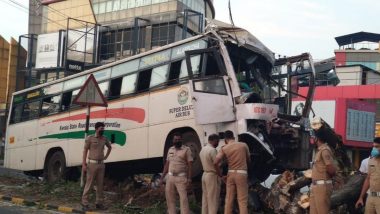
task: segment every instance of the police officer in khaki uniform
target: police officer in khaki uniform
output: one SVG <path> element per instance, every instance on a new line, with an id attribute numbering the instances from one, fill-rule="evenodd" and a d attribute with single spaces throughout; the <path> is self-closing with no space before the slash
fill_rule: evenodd
<path id="1" fill-rule="evenodd" d="M 216 147 L 218 146 L 219 142 L 219 136 L 215 134 L 211 134 L 208 139 L 208 144 L 201 149 L 200 154 L 200 158 L 202 165 L 203 169 L 202 182 L 202 191 L 203 189 L 202 198 L 202 214 L 216 214 L 218 210 L 219 205 L 219 201 L 221 180 L 218 175 L 214 167 L 214 161 L 216 157 L 217 153 Z"/>
<path id="2" fill-rule="evenodd" d="M 250 161 L 250 155 L 248 146 L 244 143 L 236 142 L 232 131 L 229 130 L 224 133 L 225 141 L 226 145 L 221 148 L 215 159 L 214 164 L 215 169 L 220 177 L 222 177 L 221 170 L 218 168 L 224 156 L 227 160 L 228 168 L 228 172 L 226 184 L 225 214 L 231 214 L 233 210 L 233 204 L 237 193 L 237 197 L 239 208 L 239 214 L 248 214 L 248 165 Z"/>
<path id="3" fill-rule="evenodd" d="M 373 146 L 371 153 L 371 157 L 368 162 L 368 174 L 366 179 L 363 184 L 362 190 L 359 198 L 356 204 L 357 208 L 363 205 L 363 199 L 368 189 L 370 190 L 367 199 L 365 209 L 365 214 L 380 214 L 380 138 L 378 137 L 374 139 Z"/>
<path id="4" fill-rule="evenodd" d="M 103 202 L 103 183 L 105 168 L 104 160 L 107 159 L 111 151 L 111 145 L 107 138 L 103 136 L 105 124 L 101 122 L 97 122 L 95 125 L 95 135 L 89 135 L 86 139 L 83 153 L 82 170 L 83 172 L 87 171 L 86 179 L 86 183 L 84 189 L 82 197 L 82 207 L 84 211 L 89 210 L 89 200 L 88 202 L 89 192 L 94 185 L 94 181 L 96 181 L 96 209 L 105 209 Z M 104 156 L 104 149 L 105 145 L 107 148 L 107 152 Z M 88 154 L 88 159 L 86 158 Z"/>
<path id="5" fill-rule="evenodd" d="M 332 179 L 336 173 L 336 169 L 333 162 L 333 155 L 331 150 L 328 145 L 319 138 L 315 138 L 314 142 L 317 147 L 317 153 L 315 154 L 315 158 L 313 162 L 312 173 L 312 182 L 310 198 L 310 214 L 327 214 L 330 209 L 330 198 L 333 188 Z"/>
<path id="6" fill-rule="evenodd" d="M 176 198 L 176 192 L 178 192 L 180 198 L 180 202 L 181 214 L 189 214 L 190 211 L 189 206 L 187 194 L 187 189 L 191 184 L 191 174 L 193 158 L 189 147 L 182 145 L 182 135 L 179 133 L 175 133 L 173 136 L 173 146 L 168 149 L 167 158 L 162 175 L 160 183 L 162 183 L 163 178 L 169 173 L 166 183 L 165 192 L 167 202 L 168 212 L 170 214 L 176 214 L 176 208 L 175 204 Z"/>

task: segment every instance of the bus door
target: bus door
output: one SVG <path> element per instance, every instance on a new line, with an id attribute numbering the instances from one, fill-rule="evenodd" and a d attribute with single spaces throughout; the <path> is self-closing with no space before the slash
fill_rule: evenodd
<path id="1" fill-rule="evenodd" d="M 226 73 L 221 58 L 220 54 L 216 48 L 210 48 L 208 49 L 203 49 L 188 51 L 186 51 L 186 62 L 190 80 L 190 86 L 192 101 L 194 108 L 196 122 L 201 125 L 208 124 L 233 121 L 236 119 L 234 102 L 229 82 L 229 78 Z M 193 70 L 197 69 L 192 64 L 191 57 L 199 54 L 203 55 L 201 72 L 197 75 L 194 75 Z"/>

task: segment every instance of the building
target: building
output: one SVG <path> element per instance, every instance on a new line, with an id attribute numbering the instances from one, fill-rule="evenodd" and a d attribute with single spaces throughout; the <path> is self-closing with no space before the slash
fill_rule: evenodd
<path id="1" fill-rule="evenodd" d="M 205 18 L 214 18 L 215 14 L 212 0 L 34 0 L 29 3 L 30 12 L 29 17 L 29 34 L 20 37 L 20 41 L 28 40 L 28 65 L 21 71 L 27 73 L 26 87 L 30 86 L 59 78 L 97 66 L 175 42 L 196 34 L 202 33 L 205 25 Z"/>
<path id="2" fill-rule="evenodd" d="M 0 90 L 0 139 L 4 136 L 5 132 L 5 127 L 7 116 L 7 109 L 11 101 L 11 97 L 13 92 L 18 89 L 23 88 L 24 77 L 22 75 L 18 75 L 16 80 L 16 69 L 18 65 L 24 65 L 26 60 L 26 50 L 21 46 L 18 43 L 15 39 L 11 38 L 10 42 L 9 42 L 0 36 Z M 16 87 L 16 82 L 18 86 Z"/>
<path id="3" fill-rule="evenodd" d="M 337 37 L 335 39 L 339 47 L 335 52 L 335 57 L 316 63 L 317 79 L 317 86 L 314 95 L 313 108 L 317 116 L 321 116 L 340 135 L 355 166 L 359 168 L 360 160 L 368 157 L 374 136 L 380 137 L 380 54 L 379 50 L 380 34 L 364 32 L 359 32 Z M 299 89 L 298 93 L 302 95 L 306 95 L 308 91 L 307 86 Z M 301 98 L 297 98 L 292 100 L 294 105 L 303 102 Z"/>

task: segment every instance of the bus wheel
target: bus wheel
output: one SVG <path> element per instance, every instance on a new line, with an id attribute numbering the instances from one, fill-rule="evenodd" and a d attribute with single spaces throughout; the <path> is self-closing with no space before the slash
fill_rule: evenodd
<path id="1" fill-rule="evenodd" d="M 199 139 L 197 135 L 194 131 L 189 131 L 184 133 L 183 133 L 182 137 L 183 141 L 183 144 L 189 147 L 190 147 L 192 154 L 193 158 L 192 171 L 192 177 L 196 177 L 197 176 L 201 173 L 202 169 L 202 166 L 201 161 L 199 155 L 201 148 L 200 140 Z"/>
<path id="2" fill-rule="evenodd" d="M 64 154 L 62 151 L 55 151 L 50 157 L 45 167 L 45 176 L 48 182 L 55 182 L 65 178 L 66 164 L 66 162 Z"/>

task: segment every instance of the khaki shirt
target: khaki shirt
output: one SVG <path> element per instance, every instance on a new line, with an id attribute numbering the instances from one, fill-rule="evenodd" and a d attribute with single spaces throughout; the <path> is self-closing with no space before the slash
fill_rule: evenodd
<path id="1" fill-rule="evenodd" d="M 167 161 L 169 161 L 169 172 L 176 174 L 179 173 L 188 173 L 188 162 L 192 162 L 194 160 L 193 159 L 190 148 L 186 146 L 182 145 L 181 148 L 177 149 L 173 146 L 169 148 L 167 157 Z"/>
<path id="2" fill-rule="evenodd" d="M 95 135 L 90 135 L 86 138 L 85 142 L 84 149 L 88 149 L 89 151 L 88 159 L 95 160 L 103 160 L 104 158 L 104 146 L 111 147 L 111 145 L 108 139 L 105 137 L 104 136 L 98 137 Z"/>
<path id="3" fill-rule="evenodd" d="M 327 172 L 326 167 L 328 165 L 333 164 L 333 155 L 331 150 L 328 146 L 327 144 L 322 144 L 322 145 L 318 147 L 318 150 L 315 156 L 315 159 L 313 163 L 312 174 L 312 179 L 313 181 L 320 180 L 327 180 L 331 179 L 331 178 Z"/>
<path id="4" fill-rule="evenodd" d="M 212 172 L 216 173 L 216 171 L 214 165 L 214 161 L 217 154 L 217 150 L 211 145 L 209 143 L 201 149 L 200 154 L 199 154 L 202 165 L 204 172 Z"/>
<path id="5" fill-rule="evenodd" d="M 248 146 L 244 143 L 232 141 L 231 140 L 228 144 L 222 147 L 218 154 L 218 156 L 226 157 L 227 158 L 228 168 L 230 170 L 245 170 L 249 169 L 247 164 L 250 157 L 250 154 Z"/>
<path id="6" fill-rule="evenodd" d="M 380 192 L 380 158 L 372 158 L 369 160 L 368 169 L 368 173 L 370 181 L 370 188 L 369 188 L 371 192 Z"/>

